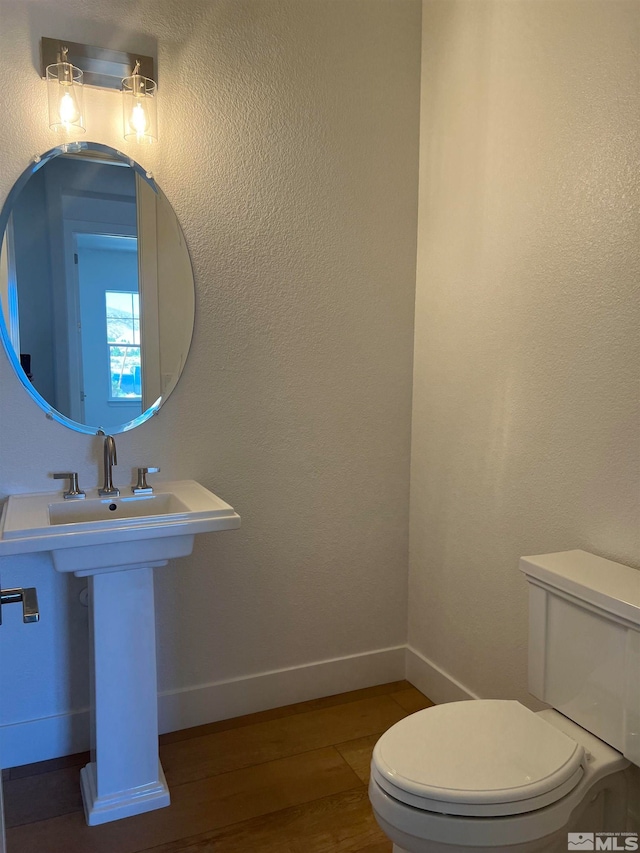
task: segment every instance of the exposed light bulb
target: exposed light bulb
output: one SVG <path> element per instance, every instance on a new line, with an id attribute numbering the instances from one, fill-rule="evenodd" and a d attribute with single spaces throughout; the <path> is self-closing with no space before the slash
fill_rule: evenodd
<path id="1" fill-rule="evenodd" d="M 141 102 L 137 101 L 132 110 L 129 119 L 129 127 L 135 132 L 137 136 L 143 136 L 149 128 L 150 123 L 147 112 Z"/>
<path id="2" fill-rule="evenodd" d="M 80 115 L 80 111 L 73 95 L 70 91 L 66 91 L 60 99 L 59 108 L 59 114 L 61 122 L 66 126 L 71 125 L 78 121 Z"/>
<path id="3" fill-rule="evenodd" d="M 68 62 L 68 48 L 61 46 L 58 61 L 46 67 L 49 113 L 49 125 L 52 130 L 62 130 L 66 132 L 84 132 L 83 103 L 82 93 L 83 73 L 80 69 Z"/>
<path id="4" fill-rule="evenodd" d="M 157 105 L 156 98 L 157 86 L 154 80 L 139 75 L 140 63 L 137 59 L 131 76 L 122 79 L 123 113 L 123 126 L 125 139 L 139 143 L 157 141 Z"/>

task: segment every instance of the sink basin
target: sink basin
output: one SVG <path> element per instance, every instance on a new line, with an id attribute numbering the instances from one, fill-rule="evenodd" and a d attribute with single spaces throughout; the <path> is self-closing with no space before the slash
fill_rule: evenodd
<path id="1" fill-rule="evenodd" d="M 12 495 L 5 504 L 0 521 L 0 556 L 49 551 L 55 570 L 88 577 L 92 656 L 92 760 L 81 772 L 81 788 L 87 824 L 97 825 L 170 805 L 170 795 L 159 759 L 158 744 L 154 570 L 174 558 L 190 554 L 196 534 L 240 527 L 240 517 L 231 506 L 193 480 L 159 483 L 151 495 L 125 495 L 112 499 L 89 494 L 85 500 L 64 500 L 62 493 Z"/>
<path id="2" fill-rule="evenodd" d="M 88 497 L 84 500 L 64 500 L 62 494 L 41 493 L 10 496 L 5 505 L 0 522 L 0 556 L 50 550 L 57 571 L 87 574 L 96 569 L 105 569 L 163 560 L 191 553 L 194 534 L 240 527 L 240 518 L 231 506 L 194 480 L 159 483 L 151 495 L 126 495 L 116 498 Z"/>
<path id="3" fill-rule="evenodd" d="M 188 513 L 190 509 L 173 493 L 163 493 L 142 496 L 122 497 L 116 499 L 104 498 L 50 503 L 48 509 L 49 525 L 77 525 L 89 522 L 101 522 L 105 525 L 124 521 L 128 523 L 133 519 L 154 517 L 166 522 L 169 518 Z M 93 524 L 93 530 L 98 527 Z"/>

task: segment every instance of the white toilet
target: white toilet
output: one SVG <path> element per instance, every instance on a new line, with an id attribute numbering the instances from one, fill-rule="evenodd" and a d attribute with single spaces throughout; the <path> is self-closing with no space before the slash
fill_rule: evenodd
<path id="1" fill-rule="evenodd" d="M 529 689 L 533 695 L 555 708 L 535 713 L 516 701 L 474 700 L 440 705 L 418 712 L 397 723 L 379 739 L 373 753 L 369 794 L 376 820 L 394 844 L 394 853 L 461 853 L 476 849 L 501 853 L 530 853 L 586 849 L 577 838 L 568 843 L 568 833 L 623 833 L 627 828 L 627 782 L 625 770 L 630 762 L 640 766 L 640 571 L 576 550 L 521 559 L 520 566 L 529 584 Z M 609 849 L 636 849 L 621 835 Z"/>

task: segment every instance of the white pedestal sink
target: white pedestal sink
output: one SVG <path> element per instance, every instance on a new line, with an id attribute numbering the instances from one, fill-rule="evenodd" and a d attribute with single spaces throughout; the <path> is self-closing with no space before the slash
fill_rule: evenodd
<path id="1" fill-rule="evenodd" d="M 237 528 L 241 518 L 228 504 L 193 480 L 158 484 L 152 495 L 103 498 L 87 496 L 86 500 L 66 501 L 58 494 L 13 495 L 5 504 L 0 523 L 0 556 L 43 551 L 51 552 L 55 570 L 89 577 L 93 663 L 92 683 L 93 691 L 92 761 L 81 771 L 81 785 L 87 824 L 96 825 L 169 805 L 170 797 L 158 755 L 157 692 L 153 568 L 165 565 L 169 559 L 187 555 L 192 551 L 195 534 Z"/>

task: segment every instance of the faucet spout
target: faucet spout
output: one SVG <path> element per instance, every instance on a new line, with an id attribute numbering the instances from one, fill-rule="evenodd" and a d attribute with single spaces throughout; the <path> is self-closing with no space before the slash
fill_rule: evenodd
<path id="1" fill-rule="evenodd" d="M 116 497 L 120 495 L 120 490 L 114 486 L 112 476 L 113 466 L 117 464 L 117 452 L 114 438 L 110 435 L 106 435 L 104 441 L 104 484 L 102 488 L 98 490 L 99 495 L 106 497 Z"/>

